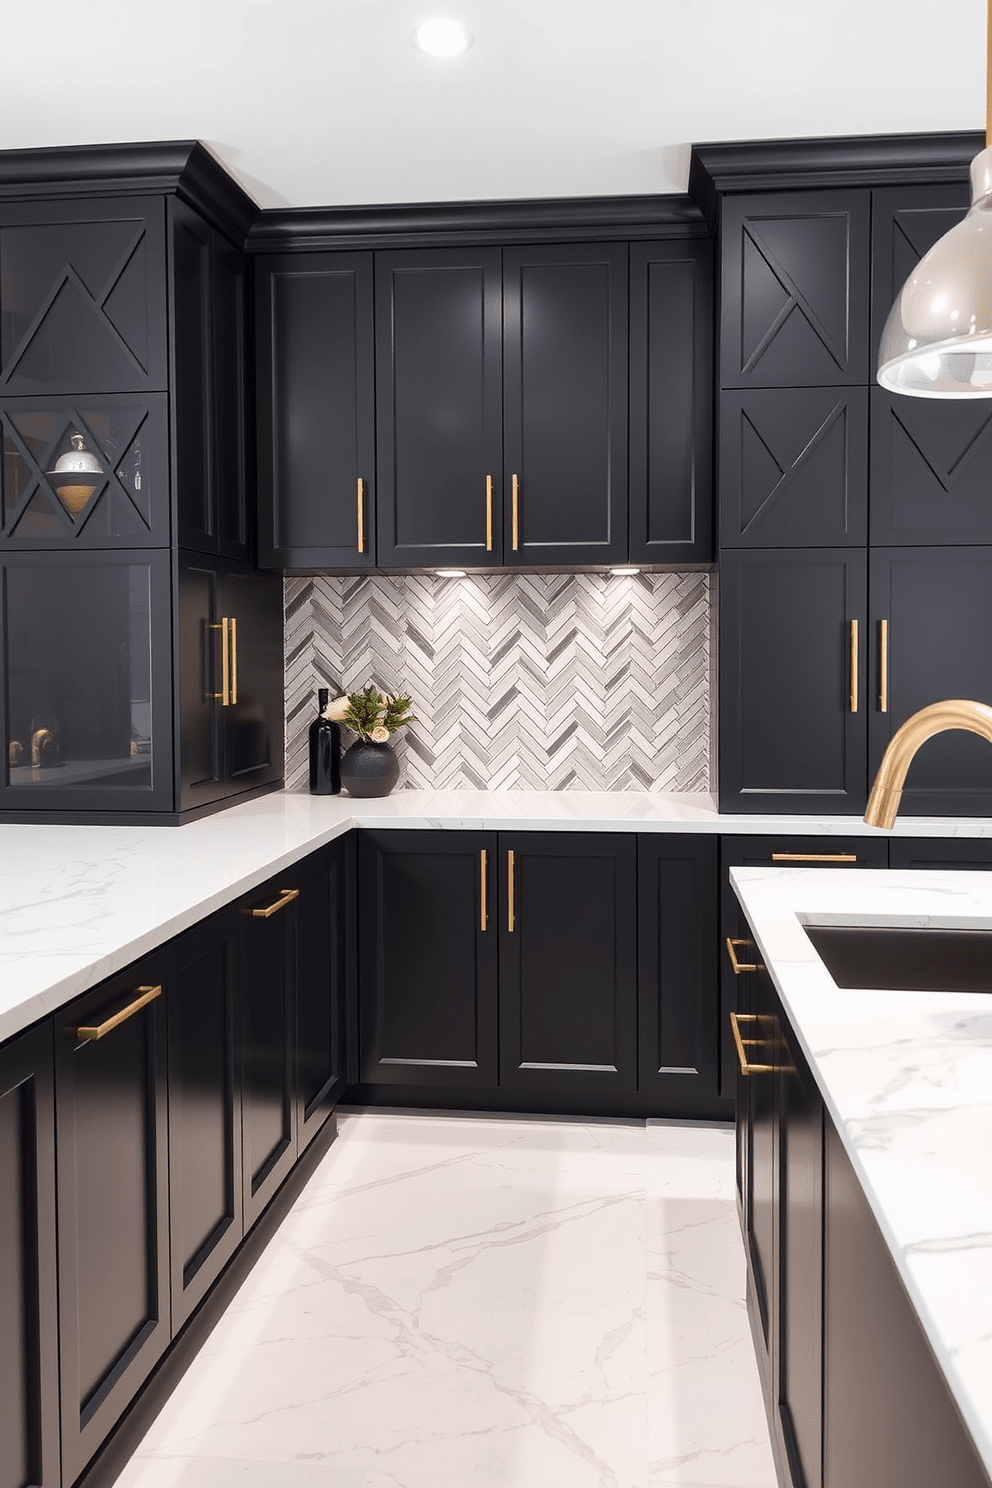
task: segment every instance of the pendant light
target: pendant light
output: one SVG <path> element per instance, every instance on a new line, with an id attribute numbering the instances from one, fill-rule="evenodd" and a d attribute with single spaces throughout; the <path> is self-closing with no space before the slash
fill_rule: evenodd
<path id="1" fill-rule="evenodd" d="M 986 148 L 971 163 L 972 204 L 965 219 L 940 238 L 911 273 L 891 309 L 881 337 L 877 382 L 894 393 L 933 398 L 992 398 L 992 4 L 989 0 Z"/>

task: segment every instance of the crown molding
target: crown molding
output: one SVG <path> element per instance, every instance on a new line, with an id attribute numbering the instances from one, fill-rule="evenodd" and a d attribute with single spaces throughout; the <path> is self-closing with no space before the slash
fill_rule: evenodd
<path id="1" fill-rule="evenodd" d="M 731 193 L 851 186 L 882 186 L 967 181 L 971 159 L 986 145 L 983 132 L 961 132 L 855 136 L 697 144 L 692 147 L 688 193 L 712 223 L 715 219 L 718 197 Z"/>
<path id="2" fill-rule="evenodd" d="M 535 199 L 266 210 L 259 215 L 248 236 L 249 252 L 294 252 L 385 247 L 456 246 L 587 240 L 680 238 L 708 236 L 708 228 L 699 207 L 686 194 L 674 195 Z"/>

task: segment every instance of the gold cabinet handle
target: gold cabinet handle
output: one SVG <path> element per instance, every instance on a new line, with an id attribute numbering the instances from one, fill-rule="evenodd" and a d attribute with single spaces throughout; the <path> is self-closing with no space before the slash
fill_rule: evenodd
<path id="1" fill-rule="evenodd" d="M 228 617 L 222 617 L 220 621 L 208 623 L 207 629 L 221 631 L 221 652 L 222 684 L 220 692 L 209 694 L 212 698 L 220 700 L 223 707 L 229 706 L 231 701 L 230 684 L 230 661 L 231 657 L 230 640 L 230 622 Z"/>
<path id="2" fill-rule="evenodd" d="M 888 632 L 889 621 L 883 618 L 879 623 L 879 711 L 885 714 L 888 710 L 888 653 L 889 649 Z"/>
<path id="3" fill-rule="evenodd" d="M 357 480 L 357 550 L 359 554 L 363 554 L 365 550 L 364 511 L 364 480 L 360 476 Z"/>
<path id="4" fill-rule="evenodd" d="M 738 960 L 736 952 L 738 947 L 748 947 L 753 949 L 752 942 L 744 938 L 737 938 L 727 937 L 725 943 L 734 974 L 738 976 L 743 974 L 756 972 L 761 969 L 758 963 L 743 963 Z"/>
<path id="5" fill-rule="evenodd" d="M 850 682 L 849 705 L 851 714 L 857 714 L 858 708 L 858 620 L 853 618 L 850 622 Z"/>
<path id="6" fill-rule="evenodd" d="M 101 1039 L 133 1016 L 143 1008 L 162 995 L 163 989 L 161 985 L 142 985 L 135 989 L 139 995 L 123 1009 L 99 1025 L 78 1027 L 71 1031 L 76 1039 L 83 1041 L 93 1041 Z"/>
<path id="7" fill-rule="evenodd" d="M 228 635 L 230 651 L 230 660 L 228 686 L 229 703 L 234 706 L 238 701 L 238 662 L 237 639 L 237 617 L 230 617 L 228 621 Z"/>
<path id="8" fill-rule="evenodd" d="M 299 897 L 300 891 L 295 889 L 280 890 L 280 897 L 270 905 L 263 908 L 252 908 L 251 913 L 252 917 L 263 918 L 269 918 L 283 909 L 291 902 Z"/>
<path id="9" fill-rule="evenodd" d="M 491 552 L 493 548 L 493 479 L 491 475 L 486 475 L 486 550 Z"/>
<path id="10" fill-rule="evenodd" d="M 764 1047 L 764 1041 L 760 1039 L 743 1039 L 739 1025 L 741 1023 L 755 1023 L 760 1021 L 759 1015 L 740 1013 L 731 1011 L 729 1015 L 740 1067 L 740 1073 L 745 1076 L 760 1073 L 769 1073 L 776 1072 L 782 1067 L 770 1064 L 750 1063 L 745 1047 Z"/>
<path id="11" fill-rule="evenodd" d="M 517 551 L 519 547 L 519 476 L 514 473 L 511 480 L 512 492 L 512 551 Z"/>
<path id="12" fill-rule="evenodd" d="M 508 881 L 508 932 L 512 934 L 515 930 L 515 854 L 513 850 L 508 850 L 507 859 Z"/>
<path id="13" fill-rule="evenodd" d="M 487 850 L 480 850 L 480 930 L 485 933 L 488 929 L 488 855 Z"/>
<path id="14" fill-rule="evenodd" d="M 833 854 L 778 852 L 771 852 L 772 862 L 810 863 L 856 863 L 858 859 L 856 854 L 850 853 L 841 853 Z"/>

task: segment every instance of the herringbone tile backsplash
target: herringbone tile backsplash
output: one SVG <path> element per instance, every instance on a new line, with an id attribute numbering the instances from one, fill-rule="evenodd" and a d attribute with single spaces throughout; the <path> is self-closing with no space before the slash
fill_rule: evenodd
<path id="1" fill-rule="evenodd" d="M 640 573 L 635 576 L 501 573 L 445 579 L 431 574 L 295 577 L 285 580 L 287 788 L 307 789 L 307 738 L 319 684 L 354 692 L 373 681 L 382 692 L 411 694 L 417 722 L 393 738 L 402 766 L 400 788 L 703 791 L 711 790 L 711 579 L 708 573 Z"/>

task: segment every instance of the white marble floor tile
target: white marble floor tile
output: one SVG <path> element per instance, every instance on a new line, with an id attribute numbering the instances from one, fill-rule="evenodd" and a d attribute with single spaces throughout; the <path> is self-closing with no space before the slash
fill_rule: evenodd
<path id="1" fill-rule="evenodd" d="M 262 1483 L 339 1488 L 637 1488 L 719 1484 L 719 1488 L 774 1488 L 763 1417 L 743 1306 L 743 1255 L 733 1205 L 733 1134 L 718 1128 L 366 1114 L 341 1117 L 340 1136 L 145 1439 L 122 1488 L 261 1488 Z"/>

